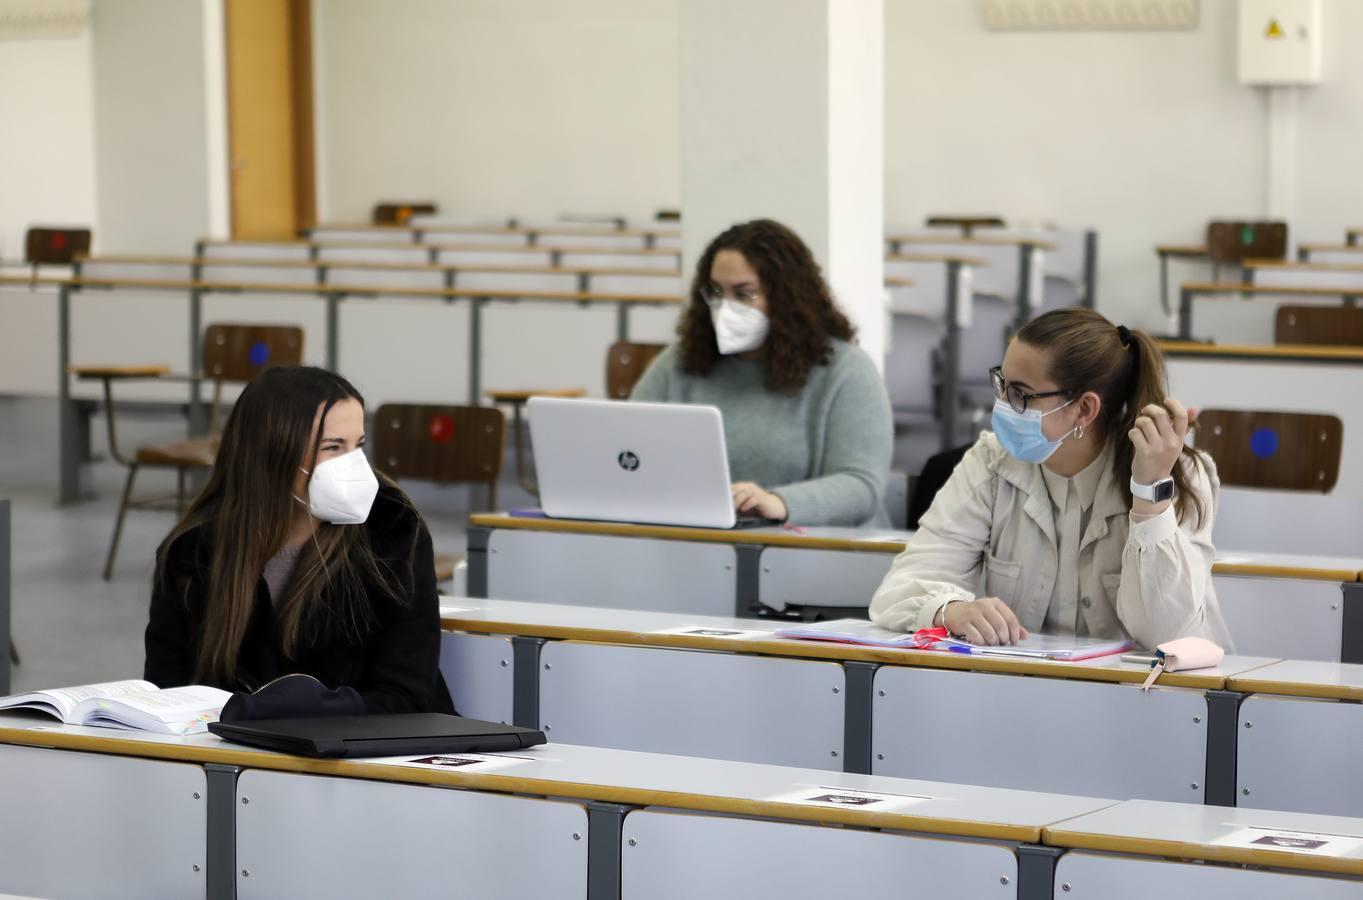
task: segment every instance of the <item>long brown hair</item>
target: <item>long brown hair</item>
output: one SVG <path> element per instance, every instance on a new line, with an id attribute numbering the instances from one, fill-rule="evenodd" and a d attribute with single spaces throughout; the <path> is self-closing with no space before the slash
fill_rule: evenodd
<path id="1" fill-rule="evenodd" d="M 856 333 L 846 316 L 838 309 L 811 251 L 792 230 L 776 221 L 760 219 L 733 226 L 714 239 L 699 259 L 690 291 L 690 302 L 678 326 L 684 372 L 709 376 L 720 356 L 706 292 L 711 285 L 711 271 L 716 254 L 726 249 L 739 252 L 758 275 L 768 307 L 770 330 L 764 348 L 765 386 L 771 391 L 791 391 L 803 388 L 813 367 L 829 363 L 832 352 L 831 339 L 851 341 Z"/>
<path id="2" fill-rule="evenodd" d="M 290 523 L 300 501 L 293 496 L 298 470 L 311 471 L 319 445 L 313 435 L 314 422 L 323 422 L 336 402 L 364 399 L 342 376 L 314 367 L 278 367 L 265 370 L 246 386 L 231 410 L 208 482 L 158 550 L 157 578 L 164 589 L 186 592 L 180 599 L 187 605 L 189 585 L 172 586 L 166 583 L 166 558 L 170 547 L 184 535 L 199 528 L 211 554 L 203 623 L 195 670 L 196 681 L 228 685 L 236 682 L 239 653 L 256 599 L 257 588 L 266 563 L 284 546 Z M 373 589 L 402 603 L 393 576 L 372 552 L 366 527 L 320 523 L 311 542 L 302 549 L 290 585 L 276 607 L 283 653 L 291 657 L 300 645 L 328 633 L 362 637 L 373 620 Z"/>
<path id="3" fill-rule="evenodd" d="M 1101 412 L 1095 426 L 1103 439 L 1113 444 L 1115 477 L 1129 504 L 1132 499 L 1130 484 L 1134 447 L 1127 436 L 1145 406 L 1152 404 L 1163 407 L 1168 392 L 1163 356 L 1155 341 L 1143 331 L 1120 328 L 1095 311 L 1076 307 L 1047 312 L 1026 324 L 1017 334 L 1017 340 L 1050 353 L 1050 378 L 1066 393 L 1074 397 L 1091 390 L 1101 398 Z M 1180 524 L 1193 509 L 1200 525 L 1206 513 L 1203 500 L 1191 487 L 1190 468 L 1176 464 L 1171 475 L 1176 485 L 1175 506 Z M 1201 463 L 1199 453 L 1185 446 L 1181 455 L 1191 464 Z"/>

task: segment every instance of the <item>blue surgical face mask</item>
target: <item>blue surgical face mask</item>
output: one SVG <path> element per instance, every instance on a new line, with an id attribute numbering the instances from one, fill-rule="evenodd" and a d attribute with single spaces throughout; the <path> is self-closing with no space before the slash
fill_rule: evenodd
<path id="1" fill-rule="evenodd" d="M 1067 407 L 1074 399 L 1046 413 L 1029 410 L 1021 414 L 1012 409 L 1004 399 L 998 399 L 995 404 L 992 415 L 992 426 L 997 439 L 1008 454 L 1020 461 L 1039 464 L 1048 459 L 1074 430 L 1053 441 L 1046 438 L 1042 428 L 1044 417 Z"/>

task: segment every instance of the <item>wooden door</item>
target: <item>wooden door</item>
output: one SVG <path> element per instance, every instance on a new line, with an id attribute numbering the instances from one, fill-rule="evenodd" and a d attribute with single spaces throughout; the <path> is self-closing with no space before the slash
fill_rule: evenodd
<path id="1" fill-rule="evenodd" d="M 291 239 L 315 221 L 313 158 L 310 23 L 308 0 L 225 0 L 225 18 L 231 184 L 232 238 L 244 240 Z"/>

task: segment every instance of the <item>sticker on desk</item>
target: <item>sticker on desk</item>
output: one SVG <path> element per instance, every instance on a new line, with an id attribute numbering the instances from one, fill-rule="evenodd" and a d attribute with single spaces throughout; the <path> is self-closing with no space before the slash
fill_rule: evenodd
<path id="1" fill-rule="evenodd" d="M 402 758 L 391 760 L 370 760 L 400 766 L 444 770 L 474 768 L 478 771 L 486 771 L 503 768 L 535 760 L 529 757 L 524 757 L 505 755 L 489 755 L 473 753 L 435 755 L 416 758 Z"/>
<path id="2" fill-rule="evenodd" d="M 769 798 L 774 802 L 793 803 L 830 808 L 860 808 L 880 811 L 900 808 L 927 801 L 929 797 L 909 795 L 899 795 L 849 789 L 813 786 L 802 790 Z"/>
<path id="3" fill-rule="evenodd" d="M 1295 831 L 1251 826 L 1241 828 L 1214 842 L 1217 845 L 1238 847 L 1248 849 L 1271 850 L 1313 854 L 1336 855 L 1348 853 L 1363 845 L 1363 836 Z"/>
<path id="4" fill-rule="evenodd" d="M 704 637 L 735 640 L 743 640 L 769 638 L 773 636 L 771 632 L 764 631 L 694 625 L 684 625 L 677 627 L 649 632 L 650 634 L 665 635 L 678 635 Z"/>

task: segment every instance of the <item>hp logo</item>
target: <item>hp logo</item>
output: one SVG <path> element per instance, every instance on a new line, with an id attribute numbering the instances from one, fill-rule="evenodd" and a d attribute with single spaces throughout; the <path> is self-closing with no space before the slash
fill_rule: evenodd
<path id="1" fill-rule="evenodd" d="M 617 458 L 619 466 L 626 471 L 634 471 L 638 469 L 640 465 L 639 457 L 633 452 L 627 450 L 621 452 Z"/>

